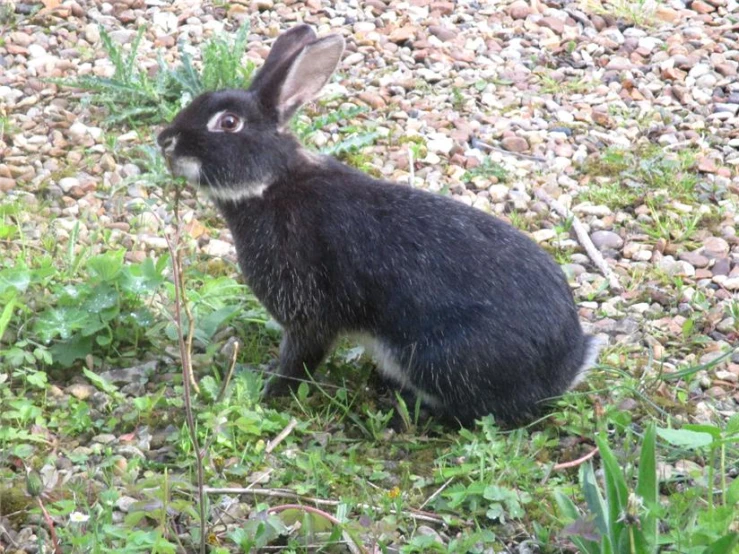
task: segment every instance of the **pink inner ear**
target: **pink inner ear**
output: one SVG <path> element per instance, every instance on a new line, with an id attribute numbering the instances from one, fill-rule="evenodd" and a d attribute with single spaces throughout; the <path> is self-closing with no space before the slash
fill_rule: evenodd
<path id="1" fill-rule="evenodd" d="M 291 65 L 280 92 L 279 103 L 279 109 L 284 122 L 299 106 L 313 99 L 328 81 L 336 68 L 339 62 L 344 49 L 344 39 L 338 35 L 332 35 L 305 46 Z"/>

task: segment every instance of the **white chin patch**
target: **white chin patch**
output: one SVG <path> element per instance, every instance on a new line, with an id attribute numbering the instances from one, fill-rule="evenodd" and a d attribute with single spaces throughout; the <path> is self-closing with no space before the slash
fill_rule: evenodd
<path id="1" fill-rule="evenodd" d="M 223 202 L 237 202 L 248 199 L 261 197 L 270 184 L 261 182 L 248 183 L 237 185 L 233 187 L 209 186 L 207 190 L 208 195 L 215 200 Z"/>
<path id="2" fill-rule="evenodd" d="M 172 171 L 175 176 L 183 177 L 191 184 L 196 185 L 200 185 L 200 177 L 201 165 L 200 161 L 192 157 L 179 157 L 174 160 L 172 168 Z"/>

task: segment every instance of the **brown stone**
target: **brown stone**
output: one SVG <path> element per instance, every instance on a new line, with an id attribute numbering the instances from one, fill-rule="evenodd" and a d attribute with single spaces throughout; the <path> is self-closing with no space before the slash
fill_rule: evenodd
<path id="1" fill-rule="evenodd" d="M 737 62 L 732 61 L 728 61 L 723 63 L 719 63 L 714 66 L 715 71 L 724 76 L 735 76 L 737 73 Z"/>
<path id="2" fill-rule="evenodd" d="M 430 12 L 437 12 L 442 15 L 451 15 L 454 11 L 455 7 L 454 3 L 450 2 L 445 2 L 442 1 L 438 2 L 433 2 L 430 7 Z"/>
<path id="3" fill-rule="evenodd" d="M 591 22 L 596 30 L 596 31 L 600 32 L 608 26 L 604 18 L 598 15 L 592 15 L 591 18 Z"/>
<path id="4" fill-rule="evenodd" d="M 358 95 L 358 99 L 375 109 L 380 109 L 385 107 L 386 103 L 382 96 L 377 92 L 364 91 Z"/>
<path id="5" fill-rule="evenodd" d="M 725 389 L 719 386 L 715 386 L 710 388 L 706 391 L 706 395 L 715 398 L 720 398 L 725 397 L 727 393 Z"/>
<path id="6" fill-rule="evenodd" d="M 447 41 L 452 40 L 457 37 L 457 32 L 444 26 L 433 25 L 428 27 L 429 32 L 443 42 Z"/>
<path id="7" fill-rule="evenodd" d="M 687 262 L 693 266 L 697 268 L 702 268 L 706 267 L 709 263 L 709 259 L 701 254 L 697 252 L 693 251 L 694 252 L 684 252 L 679 255 L 679 259 Z"/>
<path id="8" fill-rule="evenodd" d="M 10 54 L 26 56 L 28 55 L 28 51 L 25 47 L 19 46 L 11 43 L 5 45 L 6 51 Z"/>
<path id="9" fill-rule="evenodd" d="M 701 0 L 694 0 L 691 5 L 690 8 L 698 13 L 703 14 L 714 12 L 716 9 L 714 6 L 708 3 Z"/>
<path id="10" fill-rule="evenodd" d="M 712 158 L 706 157 L 702 157 L 698 162 L 697 166 L 698 170 L 704 173 L 716 173 L 717 167 L 715 160 Z"/>
<path id="11" fill-rule="evenodd" d="M 666 80 L 679 81 L 683 81 L 687 74 L 683 71 L 674 67 L 669 67 L 661 70 L 661 75 L 662 79 Z"/>
<path id="12" fill-rule="evenodd" d="M 688 89 L 684 87 L 675 85 L 670 88 L 671 95 L 682 104 L 685 104 L 693 100 Z"/>
<path id="13" fill-rule="evenodd" d="M 711 267 L 713 275 L 729 275 L 730 269 L 730 262 L 728 258 L 724 257 L 719 257 L 712 253 L 708 253 L 710 257 L 717 258 L 714 263 L 715 264 Z"/>
<path id="14" fill-rule="evenodd" d="M 607 112 L 597 110 L 593 110 L 591 115 L 592 121 L 598 125 L 609 128 L 613 126 L 613 120 Z"/>
<path id="15" fill-rule="evenodd" d="M 388 38 L 391 42 L 396 43 L 402 43 L 414 39 L 416 34 L 416 28 L 411 26 L 406 26 L 395 29 L 391 32 Z"/>
<path id="16" fill-rule="evenodd" d="M 726 240 L 720 237 L 710 237 L 704 240 L 703 245 L 704 255 L 710 258 L 721 258 L 726 259 L 725 256 L 730 252 L 730 246 Z M 716 273 L 715 266 L 714 267 L 714 273 Z M 718 265 L 718 259 L 715 265 Z"/>
<path id="17" fill-rule="evenodd" d="M 538 21 L 538 25 L 542 27 L 549 28 L 557 34 L 562 34 L 564 30 L 564 23 L 561 19 L 554 17 L 545 17 Z"/>
<path id="18" fill-rule="evenodd" d="M 663 5 L 659 5 L 655 11 L 655 16 L 658 20 L 669 23 L 675 23 L 681 18 L 681 14 L 676 10 L 672 8 Z"/>
<path id="19" fill-rule="evenodd" d="M 475 60 L 475 56 L 474 52 L 463 50 L 456 49 L 449 52 L 450 57 L 456 61 L 461 62 L 471 63 Z"/>
<path id="20" fill-rule="evenodd" d="M 154 42 L 155 46 L 163 48 L 170 48 L 174 46 L 176 42 L 175 36 L 170 35 L 166 35 L 161 37 L 156 38 Z"/>
<path id="21" fill-rule="evenodd" d="M 504 149 L 513 152 L 523 152 L 529 149 L 529 145 L 526 139 L 520 137 L 514 136 L 510 136 L 502 139 L 501 144 Z"/>
<path id="22" fill-rule="evenodd" d="M 4 192 L 8 192 L 13 189 L 16 185 L 16 180 L 8 177 L 0 177 L 0 191 Z"/>
<path id="23" fill-rule="evenodd" d="M 509 6 L 508 12 L 511 17 L 516 20 L 524 19 L 529 16 L 533 12 L 528 2 L 524 0 L 517 0 Z"/>

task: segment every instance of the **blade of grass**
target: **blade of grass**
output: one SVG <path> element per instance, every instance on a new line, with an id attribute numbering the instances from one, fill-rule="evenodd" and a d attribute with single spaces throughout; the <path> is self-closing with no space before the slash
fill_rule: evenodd
<path id="1" fill-rule="evenodd" d="M 654 424 L 650 424 L 645 434 L 641 448 L 638 479 L 636 490 L 637 495 L 642 498 L 647 511 L 642 520 L 642 529 L 646 540 L 652 548 L 657 547 L 658 533 L 658 521 L 656 513 L 658 506 L 658 484 L 656 466 L 655 446 L 656 440 L 656 429 Z"/>

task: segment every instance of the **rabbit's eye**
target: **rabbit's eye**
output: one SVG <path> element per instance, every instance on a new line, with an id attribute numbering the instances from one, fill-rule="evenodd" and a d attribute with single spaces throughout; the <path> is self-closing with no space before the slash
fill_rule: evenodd
<path id="1" fill-rule="evenodd" d="M 230 112 L 224 112 L 226 111 L 218 113 L 209 120 L 207 126 L 208 130 L 212 132 L 218 132 L 237 133 L 242 129 L 244 124 L 242 119 L 238 116 Z"/>
<path id="2" fill-rule="evenodd" d="M 242 128 L 242 123 L 239 117 L 233 114 L 227 113 L 222 115 L 217 126 L 224 131 L 234 133 L 232 132 L 237 132 Z"/>

